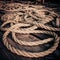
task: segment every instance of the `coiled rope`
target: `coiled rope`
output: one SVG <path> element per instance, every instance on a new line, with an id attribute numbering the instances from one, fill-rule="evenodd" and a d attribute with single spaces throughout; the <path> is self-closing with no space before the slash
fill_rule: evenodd
<path id="1" fill-rule="evenodd" d="M 60 28 L 58 28 L 47 25 L 46 24 L 53 21 L 57 21 L 58 20 L 59 22 L 58 15 L 57 14 L 53 12 L 43 8 L 44 7 L 30 5 L 26 6 L 28 5 L 24 5 L 19 3 L 12 3 L 12 6 L 10 2 L 10 4 L 6 4 L 6 7 L 4 9 L 5 11 L 9 12 L 11 13 L 9 13 L 7 13 L 1 17 L 1 18 L 3 22 L 3 24 L 1 26 L 1 30 L 5 31 L 5 33 L 3 35 L 3 42 L 4 44 L 7 48 L 8 49 L 12 52 L 18 54 L 16 55 L 21 55 L 27 57 L 32 57 L 30 58 L 36 57 L 34 58 L 43 57 L 50 54 L 54 52 L 58 46 L 59 42 L 59 40 L 60 40 L 58 36 L 55 32 L 57 31 L 60 32 Z M 54 40 L 54 45 L 50 48 L 47 50 L 40 52 L 28 52 L 24 50 L 22 50 L 15 48 L 12 44 L 11 46 L 11 42 L 10 44 L 8 40 L 7 40 L 9 33 L 12 33 L 12 37 L 14 41 L 14 43 L 18 43 L 19 45 L 28 46 L 32 46 L 30 47 L 36 46 L 40 46 L 38 45 L 44 44 L 50 42 Z M 36 33 L 41 34 L 45 34 L 53 36 L 53 37 L 41 40 L 41 39 L 37 41 L 31 41 L 33 42 L 29 41 L 24 41 L 17 38 L 16 33 L 21 34 L 32 34 L 30 33 L 35 34 Z M 6 27 L 7 24 L 11 25 L 8 27 Z M 39 28 L 44 28 L 41 30 L 37 28 Z M 57 17 L 55 20 L 54 17 Z M 22 27 L 26 27 L 27 28 L 22 28 Z M 1 9 L 3 10 L 2 6 Z M 12 13 L 10 12 L 14 12 L 15 13 Z M 44 31 L 47 30 L 49 31 Z M 9 10 L 8 8 L 9 6 Z"/>

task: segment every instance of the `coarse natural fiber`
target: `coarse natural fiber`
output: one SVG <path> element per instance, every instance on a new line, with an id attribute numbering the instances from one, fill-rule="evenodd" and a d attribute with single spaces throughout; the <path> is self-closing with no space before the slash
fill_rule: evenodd
<path id="1" fill-rule="evenodd" d="M 5 4 L 5 5 L 4 9 L 1 5 L 0 9 L 5 11 L 5 13 L 1 18 L 1 19 L 3 22 L 3 24 L 1 26 L 1 31 L 2 29 L 5 33 L 3 35 L 3 42 L 4 44 L 7 48 L 8 49 L 12 52 L 18 55 L 23 55 L 21 56 L 29 57 L 34 58 L 32 57 L 38 58 L 39 57 L 43 57 L 50 54 L 54 52 L 58 46 L 59 42 L 60 39 L 58 38 L 60 38 L 57 33 L 54 32 L 57 32 L 55 31 L 60 32 L 60 28 L 59 28 L 56 27 L 50 26 L 52 25 L 46 25 L 50 22 L 54 23 L 52 22 L 56 21 L 56 24 L 58 20 L 58 23 L 59 21 L 58 17 L 59 18 L 58 14 L 53 11 L 51 11 L 45 8 L 45 6 L 38 6 L 30 5 L 26 5 L 19 3 L 11 3 L 9 4 Z M 32 47 L 42 45 L 49 42 L 51 42 L 54 41 L 54 43 L 52 47 L 44 51 L 40 52 L 32 52 L 19 49 L 15 47 L 15 44 L 16 42 L 19 46 L 23 46 L 24 49 L 25 46 Z M 46 39 L 41 40 L 43 39 L 39 39 L 35 41 L 25 41 L 17 38 L 16 34 L 29 34 L 27 35 L 33 34 L 37 34 L 35 33 L 39 34 L 43 34 L 53 36 L 49 38 L 49 37 Z M 9 39 L 14 42 L 14 46 L 13 44 L 9 42 Z M 13 40 L 9 38 L 10 32 L 11 34 L 11 35 L 13 39 Z M 59 22 L 58 25 L 58 27 L 59 27 Z M 8 25 L 8 27 L 5 26 Z M 54 25 L 56 25 L 57 27 L 57 24 Z"/>

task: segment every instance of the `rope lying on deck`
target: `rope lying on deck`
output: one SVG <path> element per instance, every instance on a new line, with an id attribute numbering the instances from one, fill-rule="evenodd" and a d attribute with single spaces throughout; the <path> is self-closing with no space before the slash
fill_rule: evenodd
<path id="1" fill-rule="evenodd" d="M 49 55 L 51 53 L 55 51 L 58 46 L 59 42 L 59 38 L 57 34 L 55 33 L 56 31 L 60 32 L 60 28 L 57 28 L 47 25 L 46 24 L 53 21 L 57 21 L 58 20 L 59 22 L 57 14 L 53 12 L 43 8 L 39 6 L 28 5 L 27 7 L 27 5 L 23 5 L 19 3 L 19 5 L 17 2 L 16 8 L 13 2 L 12 5 L 14 7 L 11 7 L 11 4 L 6 4 L 9 6 L 4 9 L 4 10 L 8 12 L 11 12 L 9 13 L 5 13 L 7 14 L 3 15 L 1 19 L 3 20 L 1 21 L 4 21 L 2 25 L 1 26 L 1 30 L 5 31 L 4 35 L 3 36 L 3 42 L 4 44 L 7 48 L 8 49 L 12 52 L 18 54 L 16 55 L 21 55 L 27 57 L 33 57 L 31 58 L 36 57 L 34 58 L 40 57 L 44 57 L 45 55 Z M 33 52 L 35 53 L 24 51 L 26 50 L 21 50 L 16 48 L 12 45 L 11 45 L 7 39 L 7 38 L 10 32 L 11 34 L 12 32 L 12 37 L 15 43 L 18 43 L 19 45 L 28 46 L 32 46 L 30 47 L 34 46 L 38 46 L 38 45 L 47 43 L 54 40 L 54 45 L 50 48 L 49 49 L 42 52 Z M 32 33 L 35 34 L 36 33 L 41 34 L 45 34 L 53 36 L 53 37 L 42 40 L 41 39 L 38 41 L 29 42 L 31 41 L 28 42 L 28 41 L 19 40 L 15 34 L 17 33 L 22 34 L 28 34 Z M 6 27 L 5 27 L 8 23 L 10 26 Z M 37 28 L 42 28 L 42 30 L 41 30 Z M 9 9 L 5 9 L 9 7 L 10 7 Z M 21 28 L 24 27 L 26 28 Z M 47 30 L 49 31 L 46 31 Z"/>

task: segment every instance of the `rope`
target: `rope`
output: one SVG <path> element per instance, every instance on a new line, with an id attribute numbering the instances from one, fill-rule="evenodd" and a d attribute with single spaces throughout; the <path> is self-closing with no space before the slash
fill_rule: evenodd
<path id="1" fill-rule="evenodd" d="M 4 13 L 6 14 L 2 16 L 1 19 L 3 22 L 3 24 L 2 24 L 0 29 L 4 31 L 5 33 L 3 35 L 3 42 L 4 44 L 7 48 L 8 49 L 12 52 L 18 55 L 23 55 L 21 56 L 29 57 L 33 58 L 34 56 L 34 58 L 43 57 L 50 54 L 54 52 L 58 46 L 59 42 L 59 40 L 60 36 L 59 38 L 58 36 L 55 32 L 57 31 L 60 32 L 60 28 L 49 26 L 51 25 L 47 25 L 47 23 L 57 21 L 57 20 L 58 16 L 59 15 L 55 13 L 55 12 L 47 10 L 46 8 L 45 10 L 43 6 L 39 7 L 41 6 L 28 5 L 24 5 L 19 3 L 9 3 L 11 4 L 6 4 L 6 8 L 5 6 L 4 10 L 8 13 Z M 11 44 L 7 39 L 10 34 L 10 32 L 13 39 L 14 44 L 15 43 L 18 43 L 20 47 L 21 45 L 26 46 L 31 46 L 29 47 L 38 46 L 49 42 L 54 41 L 54 45 L 50 48 L 49 49 L 42 52 L 28 52 L 24 50 L 21 50 L 16 48 L 12 45 Z M 41 40 L 43 39 L 39 39 L 36 41 L 24 41 L 20 39 L 17 38 L 16 33 L 19 34 L 29 34 L 30 36 L 31 32 L 33 34 L 37 34 L 35 33 L 39 34 L 43 34 L 51 36 L 49 35 L 53 36 L 49 38 L 49 37 L 45 39 Z M 42 30 L 37 28 L 44 28 Z M 9 24 L 9 25 L 7 28 L 6 25 Z M 2 10 L 4 9 L 2 7 L 1 6 Z M 59 23 L 57 22 L 58 24 L 59 27 Z M 56 18 L 57 19 L 54 18 L 55 16 Z M 59 22 L 59 19 L 58 20 Z"/>
<path id="2" fill-rule="evenodd" d="M 3 39 L 4 45 L 10 50 L 14 53 L 18 54 L 16 55 L 21 55 L 27 57 L 32 57 L 30 58 L 36 57 L 34 58 L 42 57 L 51 53 L 56 50 L 57 47 L 59 43 L 59 39 L 58 39 L 54 42 L 57 42 L 53 44 L 55 45 L 46 51 L 37 53 L 33 53 L 24 51 L 19 50 L 15 48 L 8 43 L 9 42 L 5 40 L 7 39 Z"/>

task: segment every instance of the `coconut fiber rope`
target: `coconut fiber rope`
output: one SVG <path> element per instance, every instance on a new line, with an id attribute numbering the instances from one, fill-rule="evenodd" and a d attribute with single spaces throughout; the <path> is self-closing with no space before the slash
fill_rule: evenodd
<path id="1" fill-rule="evenodd" d="M 34 58 L 43 57 L 52 53 L 57 49 L 59 42 L 60 38 L 56 32 L 60 32 L 60 28 L 59 27 L 60 23 L 58 14 L 53 11 L 51 11 L 45 8 L 45 6 L 40 6 L 36 5 L 38 6 L 31 5 L 27 5 L 26 3 L 26 5 L 19 3 L 12 3 L 8 4 L 8 3 L 4 5 L 2 3 L 2 6 L 0 8 L 2 10 L 4 10 L 5 14 L 1 16 L 1 19 L 3 22 L 0 29 L 3 31 L 4 31 L 3 37 L 3 41 L 4 45 L 8 48 L 7 49 L 14 53 L 18 55 L 22 55 L 22 56 Z M 51 42 L 54 41 L 53 46 L 52 46 L 48 49 L 45 50 L 41 52 L 37 50 L 37 52 L 36 52 L 33 50 L 35 52 L 29 51 L 24 50 L 25 45 L 26 46 L 28 47 L 32 47 L 31 49 L 34 47 L 44 45 L 42 44 L 46 44 L 50 42 Z M 20 38 L 18 39 L 16 34 L 20 34 L 25 35 L 23 34 L 27 35 L 26 34 L 28 35 L 27 38 L 32 34 L 42 34 L 40 35 L 45 34 L 47 37 L 48 38 L 42 39 L 39 38 L 39 39 L 35 37 L 35 39 L 36 40 L 32 40 L 34 39 L 33 37 L 30 41 L 30 39 L 26 40 L 25 41 L 23 37 L 22 37 L 23 39 Z M 20 47 L 23 46 L 22 49 L 16 48 L 16 45 L 18 48 L 18 44 Z M 10 42 L 10 41 L 14 43 L 13 44 L 11 43 Z M 51 37 L 48 37 L 49 35 Z M 21 38 L 21 35 L 19 35 L 20 36 Z M 8 37 L 11 36 L 10 38 Z M 55 27 L 54 25 L 55 23 Z M 11 38 L 12 36 L 12 40 Z M 49 24 L 50 23 L 52 24 Z"/>

